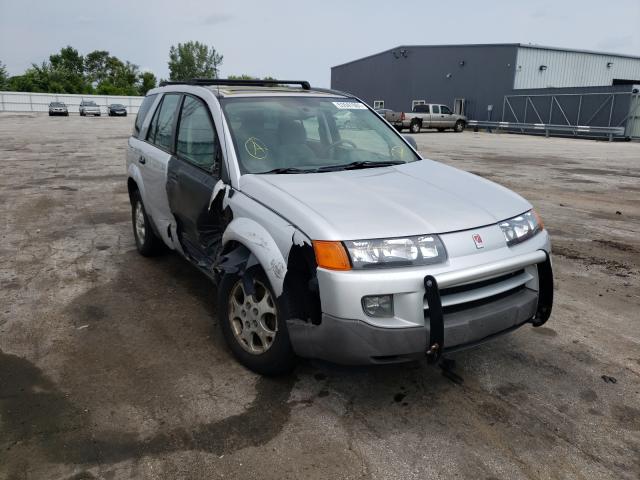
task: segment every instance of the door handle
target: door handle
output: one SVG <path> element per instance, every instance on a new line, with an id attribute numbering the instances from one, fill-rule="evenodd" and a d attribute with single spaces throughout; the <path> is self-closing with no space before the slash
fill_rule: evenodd
<path id="1" fill-rule="evenodd" d="M 140 155 L 139 158 L 139 163 L 141 164 L 145 164 L 146 162 L 146 160 L 144 156 Z"/>

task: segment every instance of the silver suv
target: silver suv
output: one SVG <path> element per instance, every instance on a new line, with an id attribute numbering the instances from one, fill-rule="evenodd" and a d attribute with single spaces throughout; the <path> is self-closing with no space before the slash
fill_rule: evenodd
<path id="1" fill-rule="evenodd" d="M 553 293 L 549 235 L 529 202 L 505 188 L 474 175 L 421 157 L 411 139 L 404 137 L 358 98 L 336 91 L 310 88 L 308 82 L 208 80 L 166 83 L 148 93 L 139 110 L 127 152 L 128 187 L 136 246 L 142 255 L 151 256 L 164 249 L 175 250 L 217 284 L 217 316 L 229 348 L 244 365 L 261 374 L 276 374 L 291 370 L 297 356 L 317 358 L 345 364 L 379 364 L 401 362 L 424 357 L 433 362 L 446 352 L 472 346 L 528 323 L 540 326 L 550 317 Z M 351 124 L 339 121 L 348 111 Z"/>
<path id="2" fill-rule="evenodd" d="M 100 108 L 94 101 L 86 100 L 82 100 L 79 106 L 79 112 L 80 116 L 85 116 L 90 115 L 101 116 L 101 112 Z"/>

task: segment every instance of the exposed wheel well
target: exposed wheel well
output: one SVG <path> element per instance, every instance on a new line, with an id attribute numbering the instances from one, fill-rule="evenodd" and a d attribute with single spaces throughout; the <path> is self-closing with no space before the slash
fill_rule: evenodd
<path id="1" fill-rule="evenodd" d="M 317 265 L 313 248 L 307 244 L 302 245 L 295 245 L 291 248 L 288 259 L 287 273 L 284 280 L 283 291 L 288 294 L 290 312 L 296 317 L 316 325 L 321 323 L 321 309 L 318 285 L 316 274 Z"/>

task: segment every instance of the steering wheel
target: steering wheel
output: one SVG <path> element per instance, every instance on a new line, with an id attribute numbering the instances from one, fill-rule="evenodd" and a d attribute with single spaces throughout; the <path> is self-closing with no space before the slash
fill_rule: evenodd
<path id="1" fill-rule="evenodd" d="M 359 147 L 353 142 L 349 140 L 341 139 L 332 144 L 327 147 L 327 152 L 333 151 L 336 147 L 344 145 L 346 145 L 350 147 L 355 150 Z"/>

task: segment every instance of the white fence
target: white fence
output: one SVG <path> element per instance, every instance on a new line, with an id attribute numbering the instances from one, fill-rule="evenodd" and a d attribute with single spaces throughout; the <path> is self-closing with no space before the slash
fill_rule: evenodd
<path id="1" fill-rule="evenodd" d="M 68 94 L 42 93 L 16 92 L 0 92 L 0 111 L 13 112 L 48 112 L 48 107 L 50 102 L 61 102 L 65 103 L 70 114 L 79 114 L 79 105 L 82 100 L 92 100 L 100 107 L 103 114 L 107 114 L 107 106 L 114 103 L 121 104 L 125 106 L 129 114 L 137 114 L 140 105 L 145 97 L 135 96 L 86 95 Z"/>

